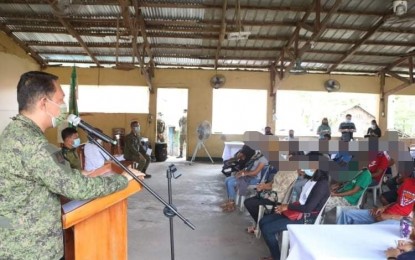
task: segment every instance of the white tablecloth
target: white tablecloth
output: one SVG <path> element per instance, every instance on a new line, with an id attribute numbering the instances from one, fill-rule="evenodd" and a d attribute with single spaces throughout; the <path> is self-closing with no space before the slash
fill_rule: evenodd
<path id="1" fill-rule="evenodd" d="M 244 142 L 237 141 L 234 141 L 230 142 L 224 142 L 225 146 L 224 147 L 222 158 L 223 160 L 227 160 L 233 157 L 235 153 L 239 151 L 242 147 L 244 144 Z"/>
<path id="2" fill-rule="evenodd" d="M 287 260 L 350 260 L 386 260 L 384 251 L 390 247 L 396 247 L 396 240 L 400 239 L 399 224 L 393 225 L 375 224 L 369 225 L 288 225 L 290 248 L 289 255 Z"/>

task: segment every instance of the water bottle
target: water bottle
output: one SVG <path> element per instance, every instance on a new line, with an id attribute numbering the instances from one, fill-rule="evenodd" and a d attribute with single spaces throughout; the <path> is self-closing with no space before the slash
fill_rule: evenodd
<path id="1" fill-rule="evenodd" d="M 297 193 L 294 189 L 291 196 L 291 202 L 296 202 L 297 201 L 297 197 L 298 197 Z"/>
<path id="2" fill-rule="evenodd" d="M 412 223 L 411 218 L 407 217 L 403 217 L 400 221 L 400 232 L 401 238 L 408 239 L 409 239 L 410 236 L 412 231 Z"/>

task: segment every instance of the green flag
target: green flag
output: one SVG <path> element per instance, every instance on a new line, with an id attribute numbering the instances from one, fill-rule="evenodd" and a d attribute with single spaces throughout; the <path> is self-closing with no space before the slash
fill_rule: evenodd
<path id="1" fill-rule="evenodd" d="M 77 116 L 79 116 L 78 106 L 77 105 L 78 93 L 77 78 L 76 67 L 74 66 L 72 67 L 71 82 L 69 100 L 69 114 L 73 114 Z"/>

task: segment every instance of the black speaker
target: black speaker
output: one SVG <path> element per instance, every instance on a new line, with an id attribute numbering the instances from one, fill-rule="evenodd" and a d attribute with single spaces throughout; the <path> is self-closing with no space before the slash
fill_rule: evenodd
<path id="1" fill-rule="evenodd" d="M 161 162 L 165 161 L 167 158 L 167 143 L 156 142 L 155 145 L 155 153 L 156 161 Z"/>

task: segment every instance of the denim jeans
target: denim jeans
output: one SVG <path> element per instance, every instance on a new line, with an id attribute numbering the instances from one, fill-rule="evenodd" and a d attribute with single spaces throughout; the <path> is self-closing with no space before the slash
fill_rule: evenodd
<path id="1" fill-rule="evenodd" d="M 287 224 L 303 224 L 303 220 L 290 220 L 284 216 L 279 214 L 273 213 L 274 214 L 267 215 L 262 218 L 259 223 L 260 229 L 263 235 L 265 241 L 270 251 L 271 255 L 274 260 L 280 260 L 280 250 L 278 242 L 276 235 L 281 232 L 287 229 Z"/>
<path id="2" fill-rule="evenodd" d="M 381 224 L 395 224 L 400 221 L 398 220 L 387 220 L 379 222 L 376 222 L 375 218 L 370 214 L 370 210 L 352 209 L 343 209 L 341 213 L 339 219 L 337 220 L 337 224 L 374 224 L 372 223 Z"/>
<path id="3" fill-rule="evenodd" d="M 232 176 L 225 178 L 225 184 L 227 192 L 228 198 L 230 200 L 235 200 L 236 194 L 236 177 Z M 249 184 L 252 185 L 258 184 L 258 179 L 255 178 L 251 180 Z"/>

